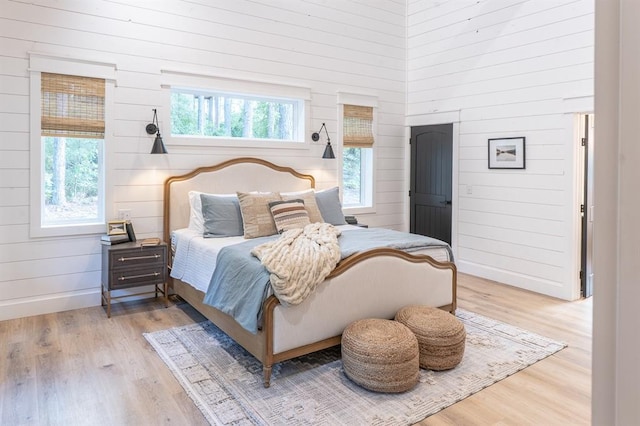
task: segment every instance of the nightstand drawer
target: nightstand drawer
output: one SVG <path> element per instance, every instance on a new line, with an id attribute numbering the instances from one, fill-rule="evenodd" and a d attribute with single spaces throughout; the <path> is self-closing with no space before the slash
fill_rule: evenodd
<path id="1" fill-rule="evenodd" d="M 109 263 L 112 269 L 135 268 L 141 266 L 145 267 L 156 266 L 160 267 L 164 266 L 166 246 L 157 246 L 159 247 L 141 248 L 130 250 L 122 250 L 112 251 L 109 253 L 110 259 Z"/>
<path id="2" fill-rule="evenodd" d="M 129 269 L 111 270 L 109 280 L 110 286 L 109 290 L 113 290 L 139 286 L 148 285 L 161 284 L 166 281 L 166 270 L 163 265 L 153 267 L 141 267 L 133 269 Z"/>

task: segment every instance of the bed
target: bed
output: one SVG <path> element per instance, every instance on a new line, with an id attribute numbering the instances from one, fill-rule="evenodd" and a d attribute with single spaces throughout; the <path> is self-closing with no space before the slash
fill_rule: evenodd
<path id="1" fill-rule="evenodd" d="M 391 247 L 382 247 L 369 249 L 344 257 L 331 272 L 303 302 L 295 305 L 281 303 L 274 295 L 269 295 L 262 304 L 259 324 L 255 332 L 248 330 L 231 315 L 204 303 L 205 289 L 189 276 L 190 265 L 176 279 L 172 264 L 178 257 L 176 238 L 189 227 L 192 211 L 188 193 L 194 191 L 217 194 L 231 194 L 244 191 L 276 191 L 293 193 L 315 189 L 315 177 L 259 159 L 246 157 L 229 160 L 213 166 L 201 167 L 182 175 L 169 177 L 164 183 L 164 240 L 173 242 L 168 266 L 171 271 L 170 286 L 173 292 L 194 307 L 262 363 L 264 387 L 270 386 L 272 368 L 274 364 L 329 347 L 340 344 L 342 330 L 351 322 L 367 317 L 392 318 L 398 309 L 408 304 L 421 304 L 440 308 L 453 313 L 456 308 L 456 268 L 451 258 L 450 248 L 427 247 L 411 253 Z M 202 264 L 206 264 L 206 255 L 194 256 Z M 343 229 L 352 230 L 356 228 L 346 224 Z M 197 236 L 191 235 L 190 240 L 197 241 Z"/>

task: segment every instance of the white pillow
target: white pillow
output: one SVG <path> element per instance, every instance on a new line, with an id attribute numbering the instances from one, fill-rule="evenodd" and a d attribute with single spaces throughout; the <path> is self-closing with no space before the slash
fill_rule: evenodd
<path id="1" fill-rule="evenodd" d="M 195 231 L 199 233 L 204 233 L 204 220 L 202 212 L 202 205 L 200 195 L 203 192 L 195 191 L 189 191 L 188 195 L 189 199 L 190 209 L 190 216 L 188 228 Z"/>

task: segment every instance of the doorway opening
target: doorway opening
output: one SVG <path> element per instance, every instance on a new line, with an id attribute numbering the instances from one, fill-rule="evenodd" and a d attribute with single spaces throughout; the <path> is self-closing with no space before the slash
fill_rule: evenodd
<path id="1" fill-rule="evenodd" d="M 581 233 L 580 244 L 580 271 L 579 275 L 580 283 L 580 295 L 583 297 L 590 297 L 593 293 L 593 216 L 594 209 L 593 204 L 593 188 L 594 184 L 593 169 L 593 157 L 595 141 L 594 132 L 594 114 L 582 114 L 580 117 L 580 143 L 579 158 L 582 170 L 580 172 L 581 179 L 579 179 L 580 185 L 579 192 L 581 193 L 580 202 Z"/>

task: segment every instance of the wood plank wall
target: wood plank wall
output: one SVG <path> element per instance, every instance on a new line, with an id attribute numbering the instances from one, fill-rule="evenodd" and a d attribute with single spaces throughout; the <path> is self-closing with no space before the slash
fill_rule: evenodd
<path id="1" fill-rule="evenodd" d="M 432 124 L 458 117 L 457 199 L 453 201 L 459 217 L 455 227 L 457 242 L 457 264 L 462 271 L 566 299 L 577 297 L 579 263 L 577 252 L 579 224 L 578 140 L 574 125 L 576 113 L 593 112 L 594 74 L 594 0 L 564 0 L 542 1 L 503 0 L 484 2 L 473 0 L 409 0 L 408 5 L 408 122 L 413 125 Z M 526 136 L 526 170 L 489 170 L 487 166 L 487 139 L 492 138 Z"/>
<path id="2" fill-rule="evenodd" d="M 311 145 L 308 150 L 245 149 L 170 146 L 169 156 L 148 156 L 152 140 L 144 131 L 154 108 L 164 109 L 160 69 L 198 69 L 206 73 L 310 87 L 312 93 L 309 134 L 326 121 L 332 138 L 336 142 L 336 91 L 378 96 L 379 104 L 376 183 L 376 213 L 360 218 L 372 225 L 406 230 L 406 123 L 437 122 L 439 114 L 455 111 L 459 121 L 456 246 L 460 270 L 568 299 L 575 293 L 576 165 L 572 112 L 591 112 L 593 91 L 593 0 L 561 0 L 550 2 L 503 0 L 489 2 L 416 0 L 340 1 L 185 1 L 149 2 L 145 1 L 35 2 L 0 0 L 0 320 L 97 304 L 99 300 L 99 237 L 29 238 L 29 138 L 28 51 L 116 63 L 115 120 L 111 125 L 114 156 L 110 173 L 114 202 L 109 208 L 113 217 L 119 209 L 131 209 L 136 232 L 142 237 L 161 234 L 161 184 L 166 176 L 240 155 L 255 155 L 318 175 L 319 188 L 337 184 L 337 164 L 321 160 L 322 145 Z M 486 170 L 486 139 L 503 136 L 527 137 L 527 170 L 519 173 Z"/>
<path id="3" fill-rule="evenodd" d="M 99 304 L 100 266 L 100 247 L 98 235 L 62 238 L 30 238 L 29 228 L 29 198 L 29 90 L 28 51 L 116 64 L 115 119 L 107 124 L 114 153 L 108 173 L 114 202 L 108 209 L 108 216 L 114 217 L 119 209 L 130 209 L 138 237 L 161 236 L 162 212 L 162 183 L 167 176 L 238 156 L 256 156 L 317 175 L 319 188 L 337 185 L 339 161 L 322 160 L 323 144 L 311 144 L 307 150 L 171 146 L 171 138 L 164 134 L 169 156 L 149 156 L 153 140 L 143 129 L 151 120 L 153 107 L 161 113 L 168 108 L 161 90 L 161 69 L 197 70 L 209 74 L 307 87 L 312 91 L 308 137 L 326 121 L 333 143 L 337 143 L 337 91 L 376 96 L 379 101 L 376 185 L 376 212 L 360 219 L 372 225 L 406 229 L 404 165 L 406 86 L 406 5 L 404 0 L 346 1 L 324 0 L 144 1 L 20 1 L 0 0 L 0 320 Z"/>

